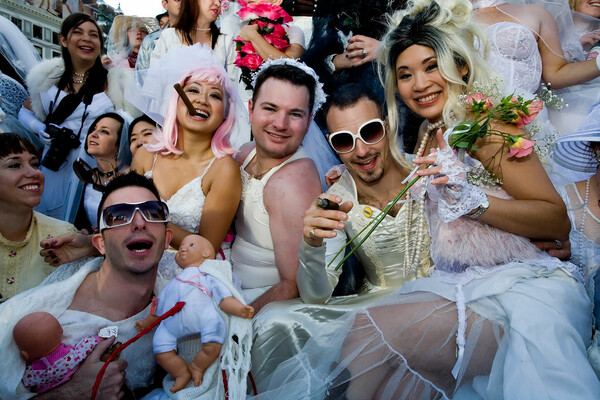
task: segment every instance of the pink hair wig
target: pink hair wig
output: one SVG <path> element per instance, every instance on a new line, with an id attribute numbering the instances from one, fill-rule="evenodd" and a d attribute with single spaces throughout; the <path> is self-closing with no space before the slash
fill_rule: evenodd
<path id="1" fill-rule="evenodd" d="M 211 148 L 215 157 L 221 158 L 229 154 L 235 154 L 237 149 L 232 148 L 229 139 L 235 123 L 235 106 L 234 102 L 236 90 L 226 72 L 221 68 L 212 66 L 205 68 L 194 70 L 187 74 L 179 82 L 182 87 L 192 81 L 198 81 L 207 82 L 211 84 L 220 84 L 223 88 L 224 92 L 225 110 L 226 115 L 225 119 L 213 135 L 211 141 Z M 174 91 L 169 101 L 168 107 L 162 129 L 157 129 L 154 136 L 157 140 L 156 144 L 147 146 L 150 151 L 159 152 L 164 155 L 173 154 L 182 155 L 183 151 L 177 148 L 177 144 L 179 133 L 179 125 L 177 119 L 177 109 L 179 97 L 178 93 Z"/>

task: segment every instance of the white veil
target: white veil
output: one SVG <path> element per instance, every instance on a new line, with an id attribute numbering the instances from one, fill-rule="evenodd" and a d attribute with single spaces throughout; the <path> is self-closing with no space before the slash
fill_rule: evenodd
<path id="1" fill-rule="evenodd" d="M 154 63 L 146 70 L 135 70 L 134 79 L 128 83 L 125 96 L 128 101 L 155 121 L 162 127 L 163 125 L 169 101 L 175 90 L 172 85 L 179 82 L 186 74 L 199 69 L 208 68 L 216 68 L 222 71 L 222 76 L 228 76 L 222 65 L 215 57 L 209 46 L 195 45 L 172 50 Z M 229 97 L 230 103 L 235 109 L 235 123 L 229 138 L 230 143 L 233 148 L 237 148 L 250 140 L 250 128 L 248 114 L 238 94 L 234 84 L 231 80 L 226 79 L 223 86 Z"/>

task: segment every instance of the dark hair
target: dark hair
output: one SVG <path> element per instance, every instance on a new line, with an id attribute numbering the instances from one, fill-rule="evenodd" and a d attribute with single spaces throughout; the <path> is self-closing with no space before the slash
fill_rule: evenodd
<path id="1" fill-rule="evenodd" d="M 28 152 L 34 155 L 39 158 L 41 158 L 41 154 L 37 148 L 26 138 L 16 133 L 8 132 L 0 132 L 0 159 L 4 158 L 12 154 L 19 154 L 24 152 Z"/>
<path id="2" fill-rule="evenodd" d="M 86 22 L 90 22 L 94 24 L 97 29 L 100 43 L 100 53 L 96 59 L 93 66 L 88 70 L 88 76 L 84 85 L 83 85 L 76 94 L 72 84 L 73 68 L 71 57 L 67 47 L 61 46 L 61 51 L 64 62 L 64 70 L 57 84 L 58 89 L 66 88 L 69 93 L 52 111 L 46 118 L 45 123 L 53 123 L 59 125 L 73 112 L 82 101 L 86 104 L 91 104 L 94 95 L 104 91 L 107 81 L 107 71 L 102 64 L 100 55 L 104 46 L 104 40 L 102 31 L 94 19 L 89 15 L 81 13 L 75 13 L 68 16 L 62 23 L 60 35 L 66 39 L 70 31 L 75 28 Z"/>
<path id="3" fill-rule="evenodd" d="M 118 114 L 114 112 L 109 112 L 101 115 L 96 118 L 90 126 L 88 130 L 84 144 L 84 148 L 85 152 L 89 155 L 88 150 L 87 137 L 94 131 L 97 124 L 101 119 L 106 118 L 110 118 L 115 120 L 120 123 L 120 127 L 117 132 L 117 139 L 116 144 L 119 151 L 120 142 L 123 126 L 125 122 L 123 118 Z"/>
<path id="4" fill-rule="evenodd" d="M 385 109 L 382 106 L 380 99 L 365 85 L 357 83 L 348 83 L 341 86 L 328 96 L 327 101 L 323 107 L 323 115 L 326 117 L 331 107 L 336 107 L 342 109 L 344 109 L 354 105 L 361 99 L 366 99 L 371 101 L 377 105 L 382 117 Z"/>
<path id="5" fill-rule="evenodd" d="M 131 137 L 133 130 L 134 126 L 140 122 L 146 122 L 156 127 L 157 125 L 155 121 L 145 114 L 142 115 L 134 119 L 130 124 L 128 130 L 128 140 L 129 144 L 131 141 Z"/>
<path id="6" fill-rule="evenodd" d="M 139 174 L 135 171 L 131 171 L 126 173 L 117 175 L 114 179 L 110 180 L 105 187 L 101 200 L 98 207 L 97 218 L 97 226 L 100 226 L 100 220 L 102 212 L 104 208 L 104 204 L 108 196 L 113 192 L 119 189 L 127 187 L 140 187 L 148 190 L 160 201 L 161 199 L 157 189 L 152 179 Z"/>
<path id="7" fill-rule="evenodd" d="M 309 113 L 312 113 L 314 106 L 316 83 L 315 79 L 310 75 L 301 69 L 292 65 L 284 64 L 276 64 L 261 70 L 256 80 L 252 97 L 253 104 L 256 101 L 261 87 L 267 79 L 272 78 L 289 83 L 296 86 L 303 86 L 307 88 L 309 93 Z"/>
<path id="8" fill-rule="evenodd" d="M 155 16 L 155 17 L 159 24 L 160 26 L 161 19 L 165 17 L 169 17 L 168 13 L 166 12 L 159 14 Z"/>
<path id="9" fill-rule="evenodd" d="M 181 0 L 181 7 L 178 19 L 176 23 L 172 25 L 178 33 L 182 34 L 185 40 L 187 45 L 192 45 L 193 41 L 190 32 L 195 29 L 198 18 L 200 14 L 200 9 L 197 0 Z M 221 33 L 215 22 L 214 21 L 210 23 L 211 40 L 211 48 L 214 49 L 216 45 L 218 38 Z"/>

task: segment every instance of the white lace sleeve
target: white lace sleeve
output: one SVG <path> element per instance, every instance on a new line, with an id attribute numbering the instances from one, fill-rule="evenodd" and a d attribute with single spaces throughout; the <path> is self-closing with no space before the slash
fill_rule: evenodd
<path id="1" fill-rule="evenodd" d="M 449 182 L 443 185 L 429 185 L 428 190 L 431 200 L 438 202 L 438 213 L 443 222 L 451 222 L 469 213 L 481 205 L 486 199 L 485 193 L 477 187 L 467 182 L 467 173 L 465 165 L 459 161 L 453 150 L 448 145 L 442 150 L 438 150 L 437 154 L 436 165 L 441 165 L 442 167 L 440 174 L 449 177 Z"/>

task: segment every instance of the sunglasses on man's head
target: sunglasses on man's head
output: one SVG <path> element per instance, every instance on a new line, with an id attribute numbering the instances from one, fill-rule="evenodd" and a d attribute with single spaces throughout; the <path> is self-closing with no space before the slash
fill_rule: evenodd
<path id="1" fill-rule="evenodd" d="M 381 119 L 377 118 L 366 122 L 361 125 L 356 134 L 349 131 L 338 131 L 330 134 L 328 140 L 334 151 L 341 154 L 348 153 L 354 150 L 356 141 L 358 139 L 362 140 L 367 145 L 372 145 L 381 141 L 384 137 L 386 132 L 385 127 L 385 123 Z"/>
<path id="2" fill-rule="evenodd" d="M 164 202 L 156 200 L 152 200 L 138 203 L 121 203 L 112 205 L 107 207 L 102 211 L 99 229 L 100 231 L 111 228 L 127 225 L 131 223 L 135 215 L 138 210 L 146 222 L 160 222 L 164 223 L 169 221 L 169 213 L 167 205 Z"/>

